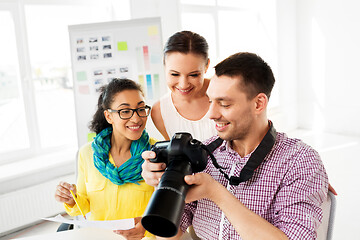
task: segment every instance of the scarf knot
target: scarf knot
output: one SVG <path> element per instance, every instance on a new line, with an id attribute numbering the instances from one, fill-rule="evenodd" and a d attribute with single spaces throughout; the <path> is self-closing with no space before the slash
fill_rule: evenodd
<path id="1" fill-rule="evenodd" d="M 142 152 L 150 149 L 149 137 L 148 133 L 144 130 L 141 136 L 138 140 L 133 141 L 130 148 L 131 158 L 118 167 L 114 166 L 109 160 L 109 154 L 111 147 L 110 141 L 112 133 L 112 126 L 103 130 L 98 134 L 95 137 L 92 144 L 94 165 L 102 175 L 108 179 L 113 183 L 117 185 L 121 185 L 127 183 L 134 183 L 138 184 L 139 181 L 143 180 L 142 175 L 141 177 L 143 158 L 142 160 L 141 154 Z"/>

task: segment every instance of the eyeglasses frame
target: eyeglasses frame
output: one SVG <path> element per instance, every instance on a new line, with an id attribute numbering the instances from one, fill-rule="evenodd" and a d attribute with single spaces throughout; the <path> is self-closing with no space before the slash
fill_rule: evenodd
<path id="1" fill-rule="evenodd" d="M 144 107 L 140 107 L 135 109 L 127 108 L 121 109 L 119 110 L 107 109 L 108 112 L 113 113 L 117 112 L 120 118 L 120 119 L 125 120 L 131 119 L 136 111 L 136 114 L 140 117 L 148 117 L 150 114 L 151 110 L 151 106 L 145 105 Z M 127 118 L 123 118 L 120 116 L 120 112 L 123 110 L 131 110 L 132 112 L 131 116 Z M 145 116 L 140 116 L 138 112 L 139 109 L 143 109 L 141 108 L 149 109 L 149 113 Z"/>

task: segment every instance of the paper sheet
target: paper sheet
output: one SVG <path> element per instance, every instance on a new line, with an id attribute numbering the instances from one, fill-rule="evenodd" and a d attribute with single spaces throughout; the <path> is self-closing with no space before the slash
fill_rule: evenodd
<path id="1" fill-rule="evenodd" d="M 134 218 L 117 220 L 105 221 L 99 221 L 83 220 L 85 219 L 79 220 L 75 220 L 67 219 L 60 215 L 60 214 L 52 218 L 43 218 L 41 219 L 62 223 L 73 224 L 82 227 L 92 227 L 105 229 L 116 230 L 127 230 L 135 227 Z"/>

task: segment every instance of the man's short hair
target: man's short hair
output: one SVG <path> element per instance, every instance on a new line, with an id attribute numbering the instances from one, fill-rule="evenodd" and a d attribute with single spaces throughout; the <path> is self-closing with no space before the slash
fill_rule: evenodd
<path id="1" fill-rule="evenodd" d="M 262 93 L 266 94 L 269 99 L 275 82 L 275 79 L 272 71 L 270 67 L 262 58 L 257 55 L 253 53 L 244 52 L 240 52 L 230 56 L 219 63 L 215 67 L 215 74 L 219 77 L 223 75 L 231 77 L 238 77 L 242 76 L 243 80 L 241 84 L 246 88 L 245 92 L 247 95 L 248 99 L 254 98 L 257 94 Z"/>

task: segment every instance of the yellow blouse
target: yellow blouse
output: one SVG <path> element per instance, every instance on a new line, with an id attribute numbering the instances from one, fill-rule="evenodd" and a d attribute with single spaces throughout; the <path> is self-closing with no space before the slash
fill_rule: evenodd
<path id="1" fill-rule="evenodd" d="M 147 185 L 144 181 L 139 182 L 139 185 L 132 183 L 128 183 L 121 185 L 116 185 L 102 175 L 96 168 L 93 161 L 93 152 L 90 142 L 81 147 L 79 151 L 78 160 L 77 197 L 78 202 L 85 215 L 86 213 L 91 212 L 90 220 L 114 220 L 130 218 L 141 217 L 145 210 L 148 202 L 154 190 L 152 186 Z M 64 204 L 65 209 L 68 214 L 72 216 L 82 215 L 81 214 L 76 204 L 72 207 L 70 207 L 66 204 Z M 109 161 L 115 165 L 112 157 L 109 153 Z M 154 139 L 150 138 L 150 144 L 152 145 L 156 142 Z M 146 237 L 151 236 L 151 234 L 146 231 Z"/>

